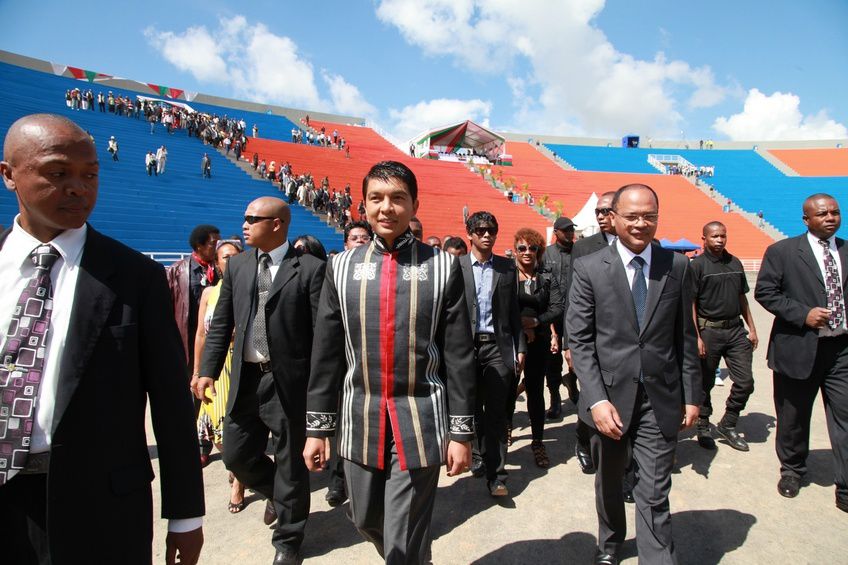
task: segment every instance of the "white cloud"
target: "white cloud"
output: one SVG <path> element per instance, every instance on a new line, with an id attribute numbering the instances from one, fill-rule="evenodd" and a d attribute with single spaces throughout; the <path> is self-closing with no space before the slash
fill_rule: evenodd
<path id="1" fill-rule="evenodd" d="M 332 103 L 335 111 L 340 113 L 358 117 L 364 117 L 368 119 L 374 119 L 378 113 L 377 109 L 364 98 L 362 94 L 356 86 L 346 81 L 342 76 L 325 71 L 322 71 L 322 77 L 328 88 Z"/>
<path id="2" fill-rule="evenodd" d="M 641 60 L 617 50 L 593 21 L 603 8 L 604 0 L 422 0 L 382 0 L 377 9 L 378 19 L 397 28 L 406 41 L 432 56 L 450 56 L 458 66 L 482 73 L 503 73 L 510 78 L 509 85 L 521 98 L 514 103 L 518 109 L 513 127 L 520 130 L 585 135 L 617 135 L 628 130 L 651 136 L 677 135 L 684 120 L 680 108 L 683 99 L 689 108 L 711 107 L 722 101 L 728 92 L 715 81 L 710 67 L 693 67 L 682 61 L 668 61 L 661 52 L 651 60 Z M 528 98 L 529 88 L 516 88 L 513 64 L 518 60 L 530 63 L 528 75 L 520 79 L 539 93 Z"/>
<path id="3" fill-rule="evenodd" d="M 800 110 L 800 97 L 791 93 L 775 92 L 769 96 L 754 88 L 749 91 L 742 111 L 729 117 L 718 117 L 712 127 L 732 140 L 796 140 L 839 139 L 848 138 L 848 127 L 829 118 L 825 109 L 815 114 L 804 116 Z"/>
<path id="4" fill-rule="evenodd" d="M 239 15 L 231 18 L 221 18 L 216 29 L 210 30 L 203 26 L 188 27 L 183 32 L 161 31 L 151 27 L 143 32 L 149 43 L 169 62 L 178 68 L 192 73 L 199 81 L 224 85 L 231 89 L 235 97 L 259 102 L 277 104 L 318 111 L 330 111 L 361 116 L 377 113 L 374 107 L 367 102 L 355 85 L 349 83 L 341 76 L 322 70 L 324 82 L 328 89 L 327 96 L 322 96 L 316 83 L 315 71 L 310 61 L 303 57 L 294 41 L 288 37 L 274 34 L 264 23 L 249 23 L 245 17 Z"/>
<path id="5" fill-rule="evenodd" d="M 489 117 L 492 106 L 490 102 L 477 99 L 468 100 L 448 99 L 434 99 L 406 106 L 399 110 L 395 109 L 389 109 L 389 117 L 394 125 L 392 134 L 399 140 L 410 140 L 414 136 L 430 128 L 450 125 L 469 119 L 485 127 L 489 127 Z"/>

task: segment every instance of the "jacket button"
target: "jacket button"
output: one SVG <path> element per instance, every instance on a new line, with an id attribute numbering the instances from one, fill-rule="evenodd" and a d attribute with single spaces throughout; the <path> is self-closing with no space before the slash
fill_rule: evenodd
<path id="1" fill-rule="evenodd" d="M 640 349 L 644 348 L 644 342 L 642 341 L 640 341 L 639 344 Z"/>

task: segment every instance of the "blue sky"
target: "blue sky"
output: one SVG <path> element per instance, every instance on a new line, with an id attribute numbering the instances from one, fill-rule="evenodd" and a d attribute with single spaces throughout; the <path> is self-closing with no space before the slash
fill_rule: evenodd
<path id="1" fill-rule="evenodd" d="M 51 14 L 49 18 L 34 17 L 31 3 L 0 1 L 0 21 L 5 22 L 0 48 L 51 61 L 186 90 L 365 117 L 404 140 L 426 128 L 471 118 L 497 129 L 569 135 L 614 136 L 632 132 L 654 138 L 787 139 L 848 137 L 845 94 L 848 90 L 848 3 L 843 0 L 763 0 L 694 2 L 602 0 L 378 0 L 371 2 L 245 2 L 238 4 L 214 0 L 160 3 L 96 1 L 82 3 L 45 1 L 38 3 L 38 12 Z"/>

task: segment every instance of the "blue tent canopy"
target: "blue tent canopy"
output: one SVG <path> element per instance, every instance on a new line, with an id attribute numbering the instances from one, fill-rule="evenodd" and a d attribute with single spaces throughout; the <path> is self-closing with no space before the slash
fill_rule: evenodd
<path id="1" fill-rule="evenodd" d="M 694 243 L 685 238 L 681 238 L 678 240 L 673 242 L 663 237 L 660 241 L 660 245 L 664 248 L 676 251 L 681 251 L 686 252 L 695 250 L 700 248 L 700 245 Z"/>

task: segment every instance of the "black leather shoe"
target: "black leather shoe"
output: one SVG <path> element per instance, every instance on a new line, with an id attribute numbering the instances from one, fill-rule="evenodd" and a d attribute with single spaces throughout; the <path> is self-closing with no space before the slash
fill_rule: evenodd
<path id="1" fill-rule="evenodd" d="M 619 562 L 618 558 L 614 555 L 603 552 L 601 550 L 597 550 L 594 560 L 594 565 L 618 565 Z"/>
<path id="2" fill-rule="evenodd" d="M 330 488 L 325 496 L 325 499 L 331 507 L 336 507 L 344 503 L 348 498 L 344 487 L 337 488 Z"/>
<path id="3" fill-rule="evenodd" d="M 551 399 L 551 407 L 546 413 L 546 419 L 551 420 L 557 420 L 562 418 L 562 412 L 561 399 L 558 393 L 555 397 Z"/>
<path id="4" fill-rule="evenodd" d="M 709 450 L 715 450 L 716 446 L 715 441 L 711 434 L 709 420 L 699 419 L 696 426 L 698 444 L 703 448 Z"/>
<path id="5" fill-rule="evenodd" d="M 635 503 L 635 499 L 633 495 L 633 491 L 631 490 L 624 490 L 623 495 L 624 501 L 629 504 L 633 504 Z"/>
<path id="6" fill-rule="evenodd" d="M 489 491 L 491 496 L 496 497 L 503 497 L 509 494 L 508 490 L 505 484 L 501 481 L 496 479 L 497 480 L 489 481 L 488 485 Z"/>
<path id="7" fill-rule="evenodd" d="M 287 548 L 282 550 L 277 550 L 272 565 L 299 565 L 300 561 L 299 556 L 297 551 L 291 548 Z"/>
<path id="8" fill-rule="evenodd" d="M 837 494 L 836 499 L 836 507 L 844 512 L 848 513 L 848 496 L 841 496 Z"/>
<path id="9" fill-rule="evenodd" d="M 778 491 L 780 495 L 789 498 L 793 498 L 797 496 L 800 488 L 800 479 L 793 476 L 782 476 L 777 485 Z"/>
<path id="10" fill-rule="evenodd" d="M 734 428 L 725 426 L 720 423 L 716 428 L 716 432 L 724 438 L 733 449 L 745 452 L 749 451 L 749 447 L 744 438 L 742 438 Z"/>
<path id="11" fill-rule="evenodd" d="M 275 522 L 277 518 L 277 514 L 272 500 L 267 500 L 263 518 L 264 525 L 270 525 Z"/>
<path id="12" fill-rule="evenodd" d="M 485 476 L 486 472 L 485 465 L 482 460 L 476 460 L 472 462 L 471 471 L 472 476 L 476 478 L 481 478 Z"/>
<path id="13" fill-rule="evenodd" d="M 563 383 L 568 393 L 570 401 L 576 406 L 579 399 L 579 392 L 577 384 L 577 379 L 576 374 L 570 371 L 563 378 Z"/>
<path id="14" fill-rule="evenodd" d="M 588 451 L 578 442 L 575 445 L 575 455 L 582 472 L 585 474 L 594 474 L 596 470 L 594 464 Z"/>

